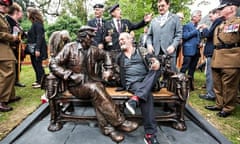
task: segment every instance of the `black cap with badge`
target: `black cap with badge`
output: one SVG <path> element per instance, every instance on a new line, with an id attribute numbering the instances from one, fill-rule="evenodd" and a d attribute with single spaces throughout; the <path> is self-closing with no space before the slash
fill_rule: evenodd
<path id="1" fill-rule="evenodd" d="M 113 5 L 109 10 L 109 13 L 112 13 L 115 9 L 119 7 L 119 4 L 117 4 Z"/>
<path id="2" fill-rule="evenodd" d="M 92 7 L 95 9 L 96 8 L 103 8 L 105 6 L 102 4 L 96 4 Z"/>
<path id="3" fill-rule="evenodd" d="M 221 0 L 220 3 L 220 5 L 216 8 L 219 10 L 220 10 L 227 6 L 234 5 L 239 6 L 240 5 L 240 1 L 238 0 Z"/>

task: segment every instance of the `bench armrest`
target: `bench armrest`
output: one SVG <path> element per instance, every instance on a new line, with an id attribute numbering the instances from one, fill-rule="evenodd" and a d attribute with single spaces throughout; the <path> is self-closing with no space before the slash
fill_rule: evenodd
<path id="1" fill-rule="evenodd" d="M 172 92 L 176 94 L 182 101 L 186 101 L 188 99 L 189 95 L 189 80 L 188 76 L 182 73 L 178 73 L 174 75 L 173 75 L 168 78 L 167 85 L 167 90 Z"/>

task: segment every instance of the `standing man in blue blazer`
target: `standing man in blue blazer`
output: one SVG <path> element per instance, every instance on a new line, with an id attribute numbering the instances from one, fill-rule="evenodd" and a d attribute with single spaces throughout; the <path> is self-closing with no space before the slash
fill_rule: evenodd
<path id="1" fill-rule="evenodd" d="M 188 71 L 188 75 L 191 77 L 192 81 L 192 83 L 190 87 L 191 90 L 194 90 L 194 86 L 193 84 L 194 78 L 194 74 L 200 55 L 200 51 L 199 47 L 200 41 L 200 30 L 201 26 L 199 25 L 198 27 L 198 23 L 200 22 L 202 16 L 200 10 L 194 10 L 191 16 L 191 21 L 185 25 L 183 27 L 183 50 L 183 55 L 184 57 L 182 67 L 180 71 L 180 72 L 185 73 Z"/>
<path id="2" fill-rule="evenodd" d="M 96 36 L 94 38 L 93 44 L 97 46 L 98 48 L 103 49 L 104 45 L 103 47 L 103 33 L 105 20 L 102 18 L 104 9 L 104 5 L 102 4 L 96 4 L 93 6 L 95 18 L 92 19 L 88 21 L 88 26 L 90 26 L 96 28 Z"/>

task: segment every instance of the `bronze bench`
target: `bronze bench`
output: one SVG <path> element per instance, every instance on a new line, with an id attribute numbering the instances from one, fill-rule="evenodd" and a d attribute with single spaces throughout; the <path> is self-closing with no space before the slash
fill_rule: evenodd
<path id="1" fill-rule="evenodd" d="M 171 108 L 171 112 L 163 115 L 156 115 L 156 120 L 159 122 L 172 122 L 172 127 L 176 129 L 181 131 L 186 130 L 184 115 L 185 105 L 189 95 L 189 81 L 187 77 L 183 74 L 179 73 L 172 76 L 168 78 L 166 83 L 166 87 L 157 92 L 153 92 L 154 99 L 154 103 L 162 103 L 174 105 L 172 110 Z M 51 72 L 46 78 L 45 87 L 48 99 L 49 99 L 50 113 L 51 121 L 50 119 L 50 124 L 48 128 L 49 131 L 56 131 L 61 129 L 64 122 L 70 121 L 77 122 L 91 120 L 96 120 L 96 116 L 78 116 L 69 114 L 65 111 L 69 110 L 73 112 L 74 108 L 71 103 L 76 103 L 89 104 L 90 100 L 79 99 L 74 96 L 64 96 L 60 90 L 59 92 L 59 79 L 55 77 Z M 115 91 L 115 87 L 106 87 L 107 92 L 109 93 L 117 105 L 119 105 L 121 111 L 124 112 L 124 102 L 129 99 L 132 94 L 126 91 Z M 141 115 L 130 116 L 132 115 L 126 115 L 127 118 L 141 118 Z"/>

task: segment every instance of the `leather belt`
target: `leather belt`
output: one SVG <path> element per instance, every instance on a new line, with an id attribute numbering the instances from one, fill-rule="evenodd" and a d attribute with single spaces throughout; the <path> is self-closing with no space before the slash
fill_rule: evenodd
<path id="1" fill-rule="evenodd" d="M 237 47 L 240 47 L 240 43 L 233 43 L 231 44 L 226 44 L 216 45 L 215 48 L 218 49 L 229 49 Z"/>

